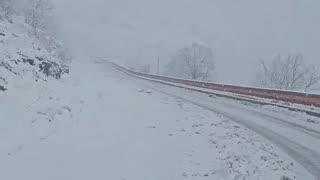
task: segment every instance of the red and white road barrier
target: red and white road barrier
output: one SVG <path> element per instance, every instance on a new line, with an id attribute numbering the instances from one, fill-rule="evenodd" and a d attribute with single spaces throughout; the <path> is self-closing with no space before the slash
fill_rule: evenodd
<path id="1" fill-rule="evenodd" d="M 172 83 L 181 84 L 188 86 L 196 87 L 205 89 L 231 93 L 248 96 L 255 97 L 264 98 L 274 100 L 287 102 L 300 104 L 312 106 L 320 107 L 320 95 L 304 93 L 288 91 L 277 90 L 258 88 L 229 85 L 225 85 L 221 84 L 205 82 L 191 80 L 181 79 L 163 76 L 141 73 L 130 70 L 111 62 L 108 62 L 114 67 L 126 73 L 141 77 L 168 82 Z"/>

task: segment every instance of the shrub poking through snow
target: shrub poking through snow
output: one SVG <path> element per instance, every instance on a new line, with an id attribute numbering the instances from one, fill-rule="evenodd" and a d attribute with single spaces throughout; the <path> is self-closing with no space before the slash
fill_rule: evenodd
<path id="1" fill-rule="evenodd" d="M 0 85 L 0 91 L 6 91 L 7 90 L 4 86 Z"/>

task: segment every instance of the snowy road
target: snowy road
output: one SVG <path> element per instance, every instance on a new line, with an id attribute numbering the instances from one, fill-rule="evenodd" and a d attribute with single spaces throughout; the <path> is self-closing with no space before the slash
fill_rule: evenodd
<path id="1" fill-rule="evenodd" d="M 320 143 L 319 138 L 315 138 L 311 136 L 306 135 L 305 132 L 293 130 L 292 126 L 280 125 L 281 121 L 278 123 L 278 119 L 266 116 L 262 114 L 249 112 L 246 110 L 240 108 L 229 106 L 223 107 L 223 104 L 216 104 L 208 105 L 207 101 L 203 101 L 191 100 L 190 98 L 175 94 L 170 94 L 171 95 L 182 99 L 187 102 L 189 102 L 201 107 L 217 113 L 221 114 L 226 117 L 245 126 L 261 135 L 265 137 L 280 147 L 292 157 L 302 165 L 312 174 L 318 179 L 320 180 L 320 153 L 318 152 Z M 283 133 L 290 134 L 295 135 L 293 136 L 283 135 Z M 270 125 L 266 123 L 265 120 L 269 121 Z M 319 137 L 320 133 L 316 133 L 317 137 Z M 161 91 L 162 92 L 168 94 L 167 92 Z M 263 125 L 259 124 L 263 122 Z"/>
<path id="2" fill-rule="evenodd" d="M 31 180 L 98 180 L 102 179 L 119 180 L 280 180 L 288 179 L 293 180 L 318 180 L 319 148 L 318 119 L 309 119 L 315 124 L 307 125 L 293 114 L 279 113 L 275 109 L 245 105 L 240 102 L 216 97 L 137 79 L 120 72 L 105 64 L 91 62 L 84 57 L 73 63 L 70 76 L 60 82 L 52 82 L 35 86 L 19 86 L 0 96 L 0 179 L 17 180 L 24 179 Z M 286 118 L 292 118 L 291 124 Z"/>
<path id="3" fill-rule="evenodd" d="M 254 131 L 266 138 L 274 144 L 281 148 L 282 150 L 293 158 L 313 175 L 318 180 L 320 180 L 320 129 L 310 129 L 306 126 L 291 123 L 295 117 L 286 115 L 279 113 L 270 112 L 262 107 L 253 107 L 244 105 L 240 102 L 229 100 L 230 99 L 216 97 L 212 98 L 205 94 L 201 94 L 201 93 L 165 85 L 143 80 L 135 79 L 135 81 L 149 88 L 171 96 L 179 98 L 186 102 L 188 102 L 208 110 L 212 111 L 241 124 Z"/>

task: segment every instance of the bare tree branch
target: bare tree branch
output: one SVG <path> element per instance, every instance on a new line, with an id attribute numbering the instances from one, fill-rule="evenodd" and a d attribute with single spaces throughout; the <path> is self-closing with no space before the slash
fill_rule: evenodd
<path id="1" fill-rule="evenodd" d="M 260 60 L 262 68 L 262 72 L 259 72 L 257 78 L 258 78 L 257 82 L 258 82 L 260 86 L 264 87 L 280 89 L 295 90 L 295 89 L 306 90 L 311 88 L 320 82 L 320 73 L 314 68 L 305 65 L 303 58 L 301 54 L 295 55 L 289 55 L 283 60 L 279 54 L 272 63 L 268 67 L 263 60 Z"/>
<path id="2" fill-rule="evenodd" d="M 209 48 L 198 44 L 194 42 L 191 46 L 183 48 L 179 50 L 172 56 L 171 60 L 167 66 L 165 74 L 166 73 L 167 75 L 174 76 L 184 78 L 204 80 L 210 80 L 212 77 L 212 71 L 213 73 L 215 67 L 213 59 L 213 54 L 212 49 Z"/>

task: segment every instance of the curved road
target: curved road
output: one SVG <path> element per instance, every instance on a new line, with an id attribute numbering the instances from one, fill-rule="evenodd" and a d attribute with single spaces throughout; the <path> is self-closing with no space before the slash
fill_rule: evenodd
<path id="1" fill-rule="evenodd" d="M 320 180 L 320 131 L 312 129 L 292 123 L 288 120 L 289 116 L 280 118 L 265 112 L 261 112 L 261 108 L 252 108 L 232 100 L 221 98 L 212 98 L 205 94 L 197 92 L 187 91 L 184 89 L 179 88 L 139 79 L 133 76 L 134 80 L 146 87 L 183 100 L 208 110 L 222 115 L 230 119 L 243 125 L 261 135 L 279 147 L 301 165 L 311 174 L 315 177 L 316 180 Z"/>

